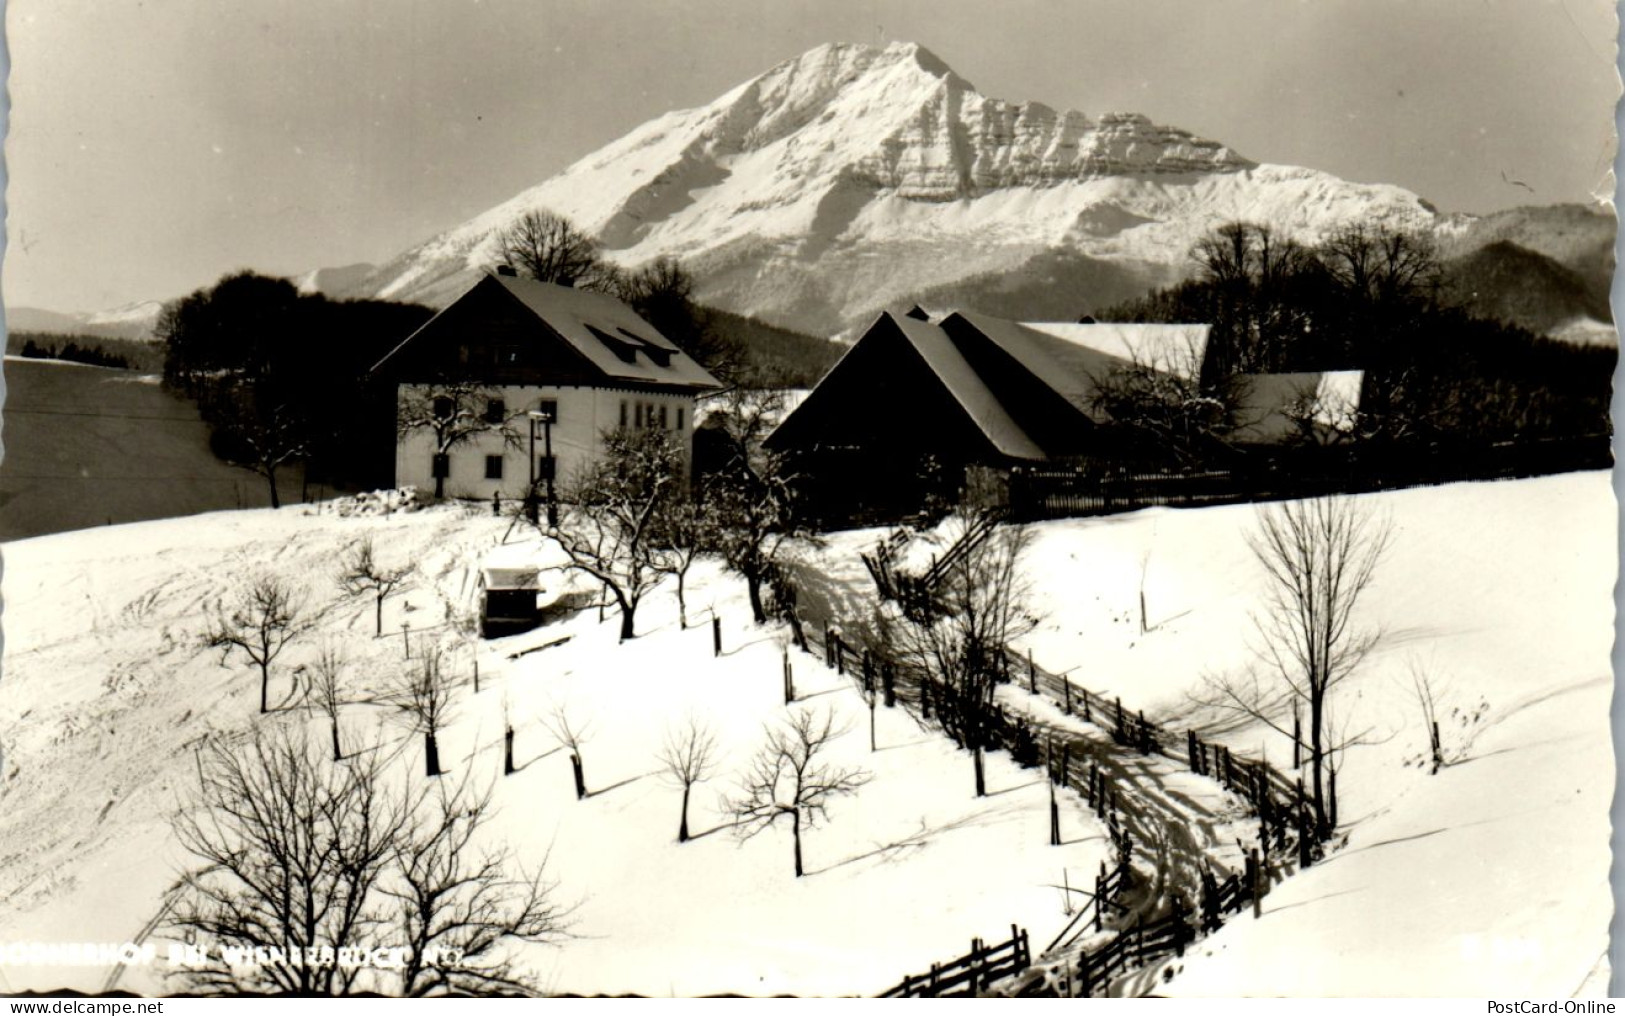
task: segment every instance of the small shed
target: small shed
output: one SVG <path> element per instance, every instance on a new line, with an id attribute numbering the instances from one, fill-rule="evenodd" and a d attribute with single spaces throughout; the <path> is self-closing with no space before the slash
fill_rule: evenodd
<path id="1" fill-rule="evenodd" d="M 482 637 L 489 638 L 527 631 L 536 626 L 540 615 L 538 598 L 544 591 L 540 582 L 540 570 L 533 566 L 488 565 L 480 569 L 480 620 Z"/>

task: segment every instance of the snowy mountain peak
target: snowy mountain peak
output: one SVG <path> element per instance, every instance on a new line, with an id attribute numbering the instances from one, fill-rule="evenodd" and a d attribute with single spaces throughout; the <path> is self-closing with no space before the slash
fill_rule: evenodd
<path id="1" fill-rule="evenodd" d="M 824 44 L 738 85 L 709 105 L 659 116 L 507 202 L 404 253 L 375 272 L 362 288 L 382 297 L 442 304 L 456 296 L 478 270 L 497 261 L 500 231 L 527 212 L 546 209 L 563 215 L 594 235 L 611 255 L 630 265 L 664 255 L 681 258 L 699 275 L 702 293 L 746 312 L 774 312 L 781 295 L 762 290 L 764 263 L 805 262 L 899 227 L 930 240 L 970 229 L 979 242 L 1015 243 L 1029 253 L 1064 242 L 1077 231 L 1114 233 L 1143 221 L 1141 213 L 1110 207 L 1040 211 L 1035 205 L 1054 204 L 1056 188 L 1111 191 L 1133 181 L 1170 183 L 1244 173 L 1257 166 L 1221 144 L 1131 113 L 1090 114 L 985 97 L 932 52 L 914 43 L 896 42 L 884 47 L 839 43 Z M 719 254 L 734 268 L 748 262 L 757 299 L 742 303 L 716 291 Z M 997 209 L 996 223 L 974 214 L 957 223 L 936 222 L 967 201 Z M 821 313 L 786 323 L 825 329 L 834 319 Z"/>

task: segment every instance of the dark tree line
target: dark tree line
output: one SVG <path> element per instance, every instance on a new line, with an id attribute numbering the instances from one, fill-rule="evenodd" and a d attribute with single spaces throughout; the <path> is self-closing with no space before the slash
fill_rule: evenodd
<path id="1" fill-rule="evenodd" d="M 310 472 L 334 482 L 386 483 L 392 462 L 392 392 L 368 385 L 367 369 L 432 315 L 426 307 L 380 301 L 333 301 L 319 295 L 302 294 L 287 280 L 242 271 L 166 306 L 156 329 L 164 350 L 163 377 L 168 387 L 197 401 L 202 417 L 212 428 L 212 446 L 219 457 L 252 468 L 267 479 L 276 505 L 276 473 L 295 462 L 305 462 Z"/>
<path id="2" fill-rule="evenodd" d="M 1098 320 L 1212 324 L 1200 371 L 1202 393 L 1214 396 L 1239 373 L 1357 369 L 1365 371 L 1358 436 L 1369 444 L 1395 447 L 1607 434 L 1612 370 L 1617 354 L 1612 348 L 1579 346 L 1539 336 L 1507 323 L 1476 318 L 1446 303 L 1442 293 L 1443 267 L 1431 239 L 1386 227 L 1355 225 L 1336 231 L 1316 246 L 1304 246 L 1260 225 L 1231 222 L 1201 240 L 1190 253 L 1199 271 L 1197 278 L 1096 313 Z"/>

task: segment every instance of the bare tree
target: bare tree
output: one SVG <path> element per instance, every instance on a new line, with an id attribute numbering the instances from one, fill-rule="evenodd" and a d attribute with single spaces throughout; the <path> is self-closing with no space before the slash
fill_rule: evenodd
<path id="1" fill-rule="evenodd" d="M 206 648 L 221 648 L 223 663 L 233 650 L 241 651 L 259 670 L 261 678 L 260 713 L 268 712 L 268 687 L 270 667 L 287 645 L 310 630 L 311 621 L 305 616 L 304 601 L 286 581 L 264 574 L 237 590 L 229 615 L 223 604 L 204 640 Z"/>
<path id="2" fill-rule="evenodd" d="M 665 500 L 655 519 L 654 532 L 655 551 L 652 561 L 656 570 L 675 579 L 681 629 L 687 628 L 686 601 L 686 575 L 703 551 L 710 536 L 709 515 L 692 499 L 675 495 Z"/>
<path id="3" fill-rule="evenodd" d="M 521 436 L 514 423 L 524 414 L 508 410 L 498 389 L 468 381 L 449 380 L 430 384 L 401 386 L 397 405 L 396 430 L 398 440 L 403 440 L 419 432 L 426 432 L 431 436 L 435 458 L 435 498 L 444 498 L 447 455 L 455 448 L 486 434 L 499 435 L 506 448 L 517 450 L 522 447 Z"/>
<path id="4" fill-rule="evenodd" d="M 678 842 L 683 843 L 689 840 L 688 807 L 692 788 L 712 775 L 716 764 L 717 744 L 714 732 L 700 720 L 690 716 L 683 727 L 670 728 L 658 756 L 667 776 L 682 789 L 682 803 Z"/>
<path id="5" fill-rule="evenodd" d="M 810 828 L 827 817 L 828 803 L 835 798 L 855 794 L 872 776 L 864 770 L 830 765 L 819 759 L 834 739 L 846 731 L 834 729 L 832 714 L 827 711 L 820 717 L 805 707 L 792 712 L 788 726 L 767 729 L 767 741 L 755 755 L 737 797 L 729 802 L 739 836 L 748 839 L 776 824 L 781 818 L 790 820 L 793 839 L 795 877 L 803 876 L 802 827 Z"/>
<path id="6" fill-rule="evenodd" d="M 1357 223 L 1337 229 L 1317 247 L 1315 252 L 1321 265 L 1345 294 L 1360 302 L 1395 313 L 1434 296 L 1442 278 L 1436 244 L 1424 234 Z"/>
<path id="7" fill-rule="evenodd" d="M 432 777 L 440 775 L 437 735 L 449 719 L 452 701 L 451 682 L 442 674 L 443 650 L 438 646 L 429 646 L 421 655 L 416 666 L 409 670 L 394 695 L 394 706 L 407 717 L 413 730 L 424 735 L 426 775 Z"/>
<path id="8" fill-rule="evenodd" d="M 931 696 L 944 730 L 972 755 L 976 796 L 986 795 L 983 752 L 994 745 L 995 690 L 1004 673 L 1008 643 L 1031 629 L 1035 622 L 1026 611 L 1018 561 L 1028 536 L 1024 527 L 1009 525 L 988 529 L 970 509 L 959 509 L 944 529 L 950 544 L 963 548 L 956 556 L 951 552 L 923 610 L 905 612 L 893 605 L 880 621 L 907 661 L 932 683 Z"/>
<path id="9" fill-rule="evenodd" d="M 546 210 L 527 212 L 501 232 L 499 239 L 500 253 L 507 263 L 528 277 L 544 282 L 592 289 L 609 278 L 595 242 L 562 216 Z"/>
<path id="10" fill-rule="evenodd" d="M 589 739 L 591 731 L 590 723 L 583 722 L 571 716 L 567 707 L 562 703 L 554 706 L 544 723 L 559 745 L 570 752 L 575 790 L 579 801 L 587 796 L 582 748 Z"/>
<path id="11" fill-rule="evenodd" d="M 385 599 L 412 573 L 413 566 L 409 563 L 392 568 L 385 567 L 376 560 L 372 535 L 366 535 L 340 561 L 339 583 L 344 590 L 355 596 L 371 594 L 375 597 L 375 636 L 382 636 L 382 611 Z"/>
<path id="12" fill-rule="evenodd" d="M 575 570 L 586 573 L 604 584 L 618 606 L 621 618 L 620 638 L 635 638 L 635 613 L 643 597 L 660 582 L 662 557 L 658 523 L 662 511 L 678 497 L 682 484 L 682 453 L 663 431 L 654 430 L 605 432 L 605 455 L 576 478 L 568 494 L 569 508 L 552 534 Z"/>
<path id="13" fill-rule="evenodd" d="M 1306 386 L 1296 393 L 1282 409 L 1293 429 L 1289 439 L 1295 445 L 1314 447 L 1328 447 L 1352 443 L 1367 434 L 1367 423 L 1359 407 L 1358 394 L 1335 389 L 1321 379 L 1318 383 Z"/>
<path id="14" fill-rule="evenodd" d="M 214 428 L 213 445 L 222 457 L 246 467 L 267 480 L 271 507 L 279 508 L 281 504 L 277 480 L 278 471 L 310 454 L 313 438 L 306 414 L 291 404 L 261 391 L 252 383 L 221 380 L 198 396 L 200 409 Z"/>
<path id="15" fill-rule="evenodd" d="M 200 964 L 179 968 L 173 976 L 189 991 L 204 994 L 337 995 L 374 992 L 414 995 L 536 990 L 501 948 L 511 941 L 546 941 L 563 933 L 565 912 L 554 903 L 554 885 L 514 867 L 508 851 L 475 849 L 490 813 L 489 796 L 442 784 L 407 796 L 389 792 L 377 753 L 360 753 L 343 766 L 332 766 L 294 730 L 276 726 L 235 747 L 216 741 L 199 750 L 197 795 L 173 818 L 177 837 L 195 860 L 173 888 L 165 929 L 177 937 L 201 936 L 209 945 Z M 349 958 L 382 949 L 402 951 L 403 966 L 387 969 Z"/>
<path id="16" fill-rule="evenodd" d="M 311 692 L 315 706 L 329 720 L 331 732 L 333 761 L 343 760 L 339 726 L 339 714 L 343 702 L 340 679 L 345 665 L 344 655 L 339 645 L 333 642 L 325 642 L 318 650 L 315 660 L 311 664 L 312 681 Z"/>
<path id="17" fill-rule="evenodd" d="M 1178 342 L 1160 347 L 1133 350 L 1128 362 L 1093 379 L 1092 406 L 1152 458 L 1168 458 L 1181 467 L 1206 460 L 1237 425 L 1238 410 L 1247 389 L 1243 376 L 1234 373 L 1203 380 L 1204 345 L 1194 330 Z"/>
<path id="18" fill-rule="evenodd" d="M 492 787 L 471 791 L 465 781 L 453 788 L 443 781 L 417 802 L 413 822 L 393 855 L 393 878 L 385 883 L 384 894 L 394 899 L 399 944 L 406 946 L 400 978 L 403 996 L 536 993 L 536 985 L 515 967 L 505 947 L 515 942 L 550 943 L 563 935 L 568 911 L 554 903 L 556 884 L 545 878 L 546 855 L 530 874 L 520 868 L 507 847 L 477 847 L 476 835 L 491 811 Z"/>
<path id="19" fill-rule="evenodd" d="M 366 968 L 333 962 L 332 949 L 367 942 L 384 913 L 378 891 L 408 823 L 409 808 L 384 792 L 377 756 L 360 755 L 344 767 L 331 766 L 301 737 L 280 726 L 256 733 L 247 744 L 234 748 L 217 740 L 198 751 L 200 786 L 195 800 L 173 818 L 178 840 L 197 860 L 172 890 L 174 904 L 166 923 L 173 933 L 202 936 L 210 946 L 202 964 L 178 973 L 191 991 L 207 994 L 274 993 L 337 995 L 370 987 L 356 982 Z M 263 950 L 245 958 L 241 950 Z"/>
<path id="20" fill-rule="evenodd" d="M 1207 679 L 1207 704 L 1266 724 L 1286 736 L 1293 736 L 1290 718 L 1300 710 L 1308 711 L 1307 731 L 1315 820 L 1323 835 L 1330 832 L 1329 816 L 1336 811 L 1326 786 L 1328 757 L 1356 741 L 1331 722 L 1335 692 L 1357 669 L 1377 643 L 1380 632 L 1360 626 L 1356 611 L 1391 540 L 1392 524 L 1353 498 L 1334 497 L 1280 503 L 1260 509 L 1257 528 L 1248 541 L 1268 580 L 1263 609 L 1252 617 L 1259 642 L 1253 647 L 1269 673 Z"/>
<path id="21" fill-rule="evenodd" d="M 732 385 L 745 370 L 744 352 L 739 343 L 730 339 L 712 326 L 711 315 L 693 300 L 694 279 L 675 259 L 660 257 L 633 272 L 618 273 L 610 290 L 649 323 L 725 385 Z"/>

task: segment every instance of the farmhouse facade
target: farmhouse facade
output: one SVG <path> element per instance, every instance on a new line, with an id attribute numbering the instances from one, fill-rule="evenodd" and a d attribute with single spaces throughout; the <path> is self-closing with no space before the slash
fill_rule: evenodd
<path id="1" fill-rule="evenodd" d="M 618 429 L 657 429 L 667 432 L 687 456 L 691 451 L 696 397 L 722 387 L 705 369 L 618 299 L 605 295 L 501 273 L 488 274 L 379 361 L 372 372 L 395 384 L 397 423 L 395 482 L 459 498 L 520 498 L 551 474 L 561 484 L 601 460 L 605 434 Z"/>

